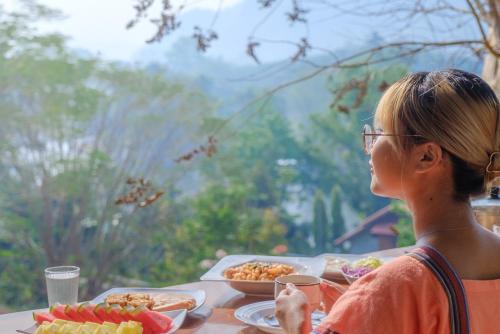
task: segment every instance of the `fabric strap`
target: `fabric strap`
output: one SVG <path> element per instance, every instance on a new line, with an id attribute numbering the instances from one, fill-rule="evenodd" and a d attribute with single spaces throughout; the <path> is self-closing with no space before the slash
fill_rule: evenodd
<path id="1" fill-rule="evenodd" d="M 443 287 L 449 301 L 450 322 L 451 334 L 470 334 L 470 320 L 467 301 L 464 287 L 460 278 L 443 255 L 433 247 L 429 246 L 421 246 L 406 255 L 415 258 L 428 267 L 434 274 Z"/>

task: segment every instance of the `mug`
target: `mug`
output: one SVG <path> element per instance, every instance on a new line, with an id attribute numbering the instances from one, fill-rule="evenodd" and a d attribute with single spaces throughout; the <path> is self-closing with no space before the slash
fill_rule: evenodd
<path id="1" fill-rule="evenodd" d="M 296 288 L 304 293 L 311 308 L 311 312 L 319 308 L 321 303 L 321 292 L 320 287 L 321 279 L 315 276 L 298 274 L 291 274 L 293 275 L 282 276 L 275 279 L 275 287 L 274 294 L 275 300 L 279 294 L 282 290 L 286 289 L 286 284 L 290 283 L 294 284 Z"/>

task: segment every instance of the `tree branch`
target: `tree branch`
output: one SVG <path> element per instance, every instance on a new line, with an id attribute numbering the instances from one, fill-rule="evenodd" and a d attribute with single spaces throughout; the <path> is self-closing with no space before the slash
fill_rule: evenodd
<path id="1" fill-rule="evenodd" d="M 480 0 L 474 0 L 475 5 L 479 12 L 481 16 L 481 18 L 488 22 L 491 26 L 491 16 L 486 10 L 483 4 Z"/>
<path id="2" fill-rule="evenodd" d="M 479 28 L 481 35 L 483 39 L 483 42 L 487 50 L 496 57 L 500 59 L 500 53 L 493 48 L 489 41 L 481 23 L 481 20 L 474 6 L 471 1 L 472 0 L 466 0 L 469 6 L 477 24 Z M 490 9 L 493 11 L 496 7 Z"/>

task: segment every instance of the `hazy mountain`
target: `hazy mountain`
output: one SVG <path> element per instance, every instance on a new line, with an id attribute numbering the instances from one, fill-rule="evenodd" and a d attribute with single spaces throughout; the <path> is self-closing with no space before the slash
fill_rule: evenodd
<path id="1" fill-rule="evenodd" d="M 163 56 L 156 58 L 155 62 L 145 63 L 145 67 L 152 72 L 165 71 L 165 76 L 173 76 L 186 81 L 200 89 L 206 94 L 219 102 L 219 115 L 226 116 L 241 109 L 245 104 L 266 92 L 278 86 L 300 78 L 316 70 L 309 64 L 301 62 L 292 63 L 288 61 L 274 62 L 262 64 L 239 65 L 198 52 L 193 39 L 186 37 L 178 40 L 171 48 L 163 51 Z M 284 113 L 297 130 L 298 125 L 306 122 L 310 114 L 324 111 L 328 108 L 332 98 L 331 94 L 327 88 L 328 77 L 326 73 L 315 76 L 311 79 L 292 85 L 278 92 L 275 96 L 275 106 Z M 480 71 L 481 63 L 460 52 L 454 51 L 440 50 L 426 53 L 410 58 L 397 60 L 392 63 L 406 64 L 411 71 L 430 70 L 452 67 L 456 67 L 475 72 Z M 315 56 L 308 58 L 313 64 L 327 64 L 333 60 L 328 56 Z M 361 48 L 368 48 L 380 42 L 374 33 Z M 335 53 L 341 56 L 353 52 L 349 49 L 340 49 Z M 389 66 L 391 63 L 383 63 L 377 66 Z"/>

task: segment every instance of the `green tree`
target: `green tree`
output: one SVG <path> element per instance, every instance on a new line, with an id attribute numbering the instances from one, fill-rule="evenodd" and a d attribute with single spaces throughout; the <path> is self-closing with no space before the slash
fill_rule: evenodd
<path id="1" fill-rule="evenodd" d="M 345 225 L 341 210 L 341 194 L 340 190 L 338 186 L 333 186 L 331 193 L 331 199 L 332 203 L 331 208 L 331 215 L 332 229 L 331 227 L 332 237 L 330 242 L 333 246 L 333 241 L 341 236 L 345 233 Z"/>
<path id="2" fill-rule="evenodd" d="M 242 184 L 231 184 L 223 185 L 213 183 L 192 199 L 187 200 L 187 206 L 191 212 L 176 226 L 165 226 L 163 244 L 165 257 L 162 262 L 152 266 L 151 270 L 152 278 L 159 284 L 184 282 L 190 280 L 197 279 L 208 268 L 203 266 L 203 262 L 215 260 L 216 250 L 221 249 L 230 254 L 240 253 L 255 254 L 269 254 L 275 245 L 285 243 L 286 227 L 280 223 L 278 215 L 270 208 L 262 209 L 250 206 L 253 189 Z"/>
<path id="3" fill-rule="evenodd" d="M 313 232 L 316 252 L 321 253 L 325 252 L 327 240 L 328 232 L 328 221 L 327 217 L 325 204 L 323 195 L 321 191 L 317 191 L 315 194 L 313 204 Z"/>
<path id="4" fill-rule="evenodd" d="M 140 260 L 148 257 L 153 249 L 147 245 L 155 233 L 155 222 L 145 220 L 155 209 L 138 210 L 137 206 L 115 206 L 116 199 L 128 191 L 126 181 L 129 176 L 146 176 L 159 184 L 178 177 L 178 168 L 172 168 L 160 178 L 159 172 L 194 138 L 203 121 L 197 110 L 210 113 L 211 105 L 203 95 L 177 82 L 171 82 L 133 67 L 103 62 L 98 59 L 79 56 L 69 49 L 64 38 L 57 34 L 37 35 L 28 23 L 52 13 L 43 7 L 33 5 L 27 14 L 8 14 L 0 10 L 0 118 L 0 176 L 2 183 L 0 190 L 0 250 L 4 256 L 0 257 L 0 288 L 1 302 L 12 306 L 35 307 L 45 304 L 43 267 L 71 263 L 82 267 L 81 299 L 93 297 L 107 286 L 116 285 L 122 277 L 132 277 L 138 273 Z"/>
<path id="5" fill-rule="evenodd" d="M 361 138 L 361 131 L 364 124 L 372 122 L 374 109 L 381 95 L 379 88 L 385 82 L 393 82 L 407 71 L 402 66 L 391 66 L 387 68 L 371 68 L 365 72 L 358 69 L 339 71 L 335 77 L 335 81 L 331 83 L 331 90 L 338 92 L 331 109 L 327 112 L 318 112 L 312 115 L 310 125 L 306 128 L 303 143 L 303 150 L 307 156 L 304 180 L 313 189 L 318 188 L 325 192 L 330 192 L 333 186 L 337 185 L 342 191 L 342 199 L 358 212 L 369 214 L 389 203 L 387 199 L 375 196 L 369 190 L 371 176 L 369 171 L 368 156 L 364 153 Z M 346 82 L 355 82 L 362 86 L 349 91 L 343 92 L 339 91 Z M 368 78 L 366 85 L 360 84 L 364 79 L 358 82 L 358 78 Z M 348 107 L 352 112 L 338 112 Z"/>
<path id="6" fill-rule="evenodd" d="M 410 213 L 407 207 L 401 202 L 397 201 L 392 201 L 391 206 L 392 210 L 400 216 L 399 220 L 395 227 L 398 233 L 397 244 L 398 247 L 404 247 L 414 245 L 416 241 L 414 235 L 413 226 Z"/>

